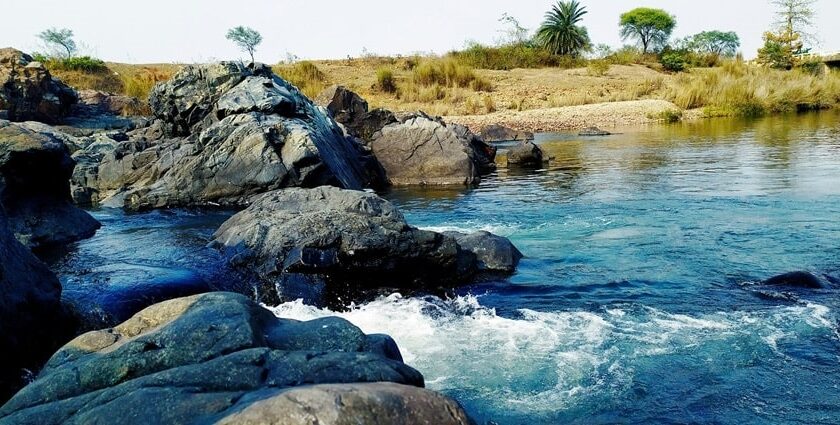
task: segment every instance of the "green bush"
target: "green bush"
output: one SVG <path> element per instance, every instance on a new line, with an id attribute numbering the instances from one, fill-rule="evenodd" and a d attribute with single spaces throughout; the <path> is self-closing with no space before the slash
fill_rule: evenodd
<path id="1" fill-rule="evenodd" d="M 454 59 L 450 58 L 436 59 L 423 61 L 414 68 L 412 72 L 412 79 L 415 84 L 426 87 L 434 85 L 439 85 L 445 87 L 456 87 L 465 88 L 469 87 L 477 91 L 491 91 L 492 88 L 489 82 L 476 75 L 472 67 L 465 65 Z"/>
<path id="2" fill-rule="evenodd" d="M 107 72 L 108 69 L 104 61 L 87 56 L 82 56 L 59 59 L 49 59 L 45 62 L 48 68 L 69 71 L 76 71 L 88 73 L 96 73 Z"/>
<path id="3" fill-rule="evenodd" d="M 597 59 L 595 60 L 591 60 L 588 66 L 588 71 L 589 75 L 596 76 L 602 76 L 606 75 L 609 71 L 610 67 L 610 63 L 608 61 L 601 59 Z"/>
<path id="4" fill-rule="evenodd" d="M 661 63 L 665 70 L 672 72 L 681 72 L 685 70 L 687 66 L 687 56 L 686 52 L 674 50 L 663 53 L 660 59 L 660 63 Z"/>
<path id="5" fill-rule="evenodd" d="M 376 73 L 376 88 L 381 91 L 387 93 L 395 93 L 397 90 L 396 82 L 395 81 L 393 72 L 390 68 L 384 67 L 378 69 Z"/>
<path id="6" fill-rule="evenodd" d="M 463 64 L 478 69 L 507 70 L 518 68 L 533 68 L 556 67 L 570 68 L 583 66 L 584 62 L 580 59 L 566 56 L 555 55 L 542 48 L 525 43 L 518 43 L 495 47 L 487 46 L 477 43 L 473 43 L 464 50 L 450 52 L 448 56 Z"/>

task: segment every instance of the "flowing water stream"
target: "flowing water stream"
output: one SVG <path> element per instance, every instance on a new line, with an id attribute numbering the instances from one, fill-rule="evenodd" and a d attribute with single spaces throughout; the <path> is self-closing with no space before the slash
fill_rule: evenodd
<path id="1" fill-rule="evenodd" d="M 366 331 L 393 335 L 408 362 L 424 374 L 428 387 L 457 398 L 480 423 L 516 424 L 589 423 L 840 423 L 840 285 L 820 290 L 768 289 L 755 285 L 760 280 L 788 271 L 807 270 L 840 279 L 840 115 L 829 112 L 753 120 L 716 120 L 648 128 L 602 138 L 586 139 L 567 134 L 541 134 L 537 141 L 554 160 L 544 170 L 500 170 L 473 190 L 395 190 L 386 194 L 415 226 L 437 230 L 488 230 L 511 238 L 525 255 L 516 276 L 460 288 L 449 298 L 388 296 L 336 313 L 292 301 L 272 308 L 278 316 L 305 319 L 338 313 Z M 222 288 L 231 278 L 220 257 L 204 247 L 213 230 L 231 214 L 227 212 L 155 212 L 131 215 L 104 210 L 93 213 L 105 226 L 95 238 L 80 243 L 53 264 L 68 291 L 90 291 L 108 283 L 96 278 L 100 269 L 116 264 L 191 271 Z"/>

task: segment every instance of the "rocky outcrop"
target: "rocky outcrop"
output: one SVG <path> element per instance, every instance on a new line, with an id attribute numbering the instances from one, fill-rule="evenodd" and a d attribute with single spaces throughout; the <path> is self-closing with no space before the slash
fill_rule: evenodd
<path id="1" fill-rule="evenodd" d="M 507 155 L 507 161 L 508 165 L 525 166 L 541 166 L 546 160 L 540 147 L 531 142 L 523 142 L 509 148 Z"/>
<path id="2" fill-rule="evenodd" d="M 399 117 L 398 122 L 387 125 L 374 134 L 369 145 L 384 169 L 390 183 L 397 186 L 414 185 L 473 185 L 480 182 L 480 176 L 494 168 L 495 150 L 475 136 L 464 126 L 446 123 L 438 118 L 433 118 L 422 113 L 416 113 Z"/>
<path id="3" fill-rule="evenodd" d="M 4 359 L 0 366 L 0 401 L 5 400 L 23 385 L 28 370 L 37 370 L 57 346 L 56 342 L 68 331 L 62 328 L 68 324 L 60 304 L 61 287 L 57 278 L 25 247 L 17 241 L 9 229 L 7 218 L 0 205 L 0 350 Z"/>
<path id="4" fill-rule="evenodd" d="M 486 142 L 490 143 L 514 141 L 529 141 L 534 139 L 534 134 L 530 132 L 516 130 L 503 126 L 494 124 L 482 128 L 478 135 L 482 139 Z"/>
<path id="5" fill-rule="evenodd" d="M 456 241 L 462 250 L 473 255 L 475 259 L 476 269 L 479 273 L 494 274 L 509 274 L 515 272 L 517 266 L 523 255 L 508 239 L 485 231 L 478 231 L 470 234 L 458 232 L 445 232 L 445 234 L 454 237 Z"/>
<path id="6" fill-rule="evenodd" d="M 263 294 L 269 296 L 276 294 L 280 300 L 303 298 L 307 302 L 337 306 L 384 288 L 411 290 L 449 286 L 468 282 L 480 272 L 489 271 L 512 272 L 512 268 L 499 271 L 491 261 L 480 262 L 473 252 L 461 248 L 454 237 L 410 227 L 400 212 L 389 202 L 373 194 L 327 187 L 313 189 L 288 189 L 261 195 L 253 204 L 224 223 L 215 234 L 213 244 L 224 252 L 234 267 L 252 274 L 264 284 Z"/>
<path id="7" fill-rule="evenodd" d="M 31 56 L 12 48 L 0 49 L 0 110 L 7 110 L 8 119 L 12 121 L 26 121 L 31 120 L 49 123 L 58 123 L 70 112 L 72 105 L 76 103 L 78 99 L 75 91 L 51 75 L 41 62 L 35 62 Z"/>
<path id="8" fill-rule="evenodd" d="M 83 166 L 73 177 L 75 200 L 82 204 L 100 204 L 137 209 L 205 205 L 243 205 L 253 195 L 280 188 L 300 186 L 309 187 L 328 184 L 349 188 L 379 187 L 384 184 L 381 168 L 356 142 L 348 138 L 324 110 L 314 105 L 293 86 L 271 73 L 270 69 L 261 65 L 248 68 L 232 61 L 216 64 L 185 67 L 168 82 L 157 86 L 150 95 L 150 106 L 158 120 L 129 134 L 129 140 L 110 146 L 96 145 L 78 152 L 75 157 Z"/>
<path id="9" fill-rule="evenodd" d="M 146 112 L 147 106 L 137 98 L 129 96 L 121 95 L 95 90 L 82 90 L 78 92 L 79 102 L 74 106 L 73 111 L 74 115 L 93 116 L 108 114 L 118 116 L 126 116 L 135 115 L 141 112 Z"/>
<path id="10" fill-rule="evenodd" d="M 67 344 L 52 357 L 35 380 L 0 409 L 0 423 L 79 424 L 112 422 L 118 417 L 120 423 L 248 423 L 271 423 L 297 411 L 303 416 L 291 416 L 291 422 L 281 421 L 273 423 L 309 424 L 307 417 L 323 418 L 322 423 L 344 423 L 331 416 L 340 413 L 342 418 L 363 418 L 392 410 L 404 415 L 417 411 L 421 417 L 444 419 L 443 424 L 464 423 L 466 416 L 456 403 L 411 387 L 423 387 L 423 375 L 404 364 L 394 341 L 385 335 L 366 335 L 347 321 L 334 317 L 305 322 L 279 319 L 246 297 L 229 293 L 212 293 L 172 300 L 151 306 L 116 327 L 84 334 Z M 327 402 L 328 395 L 347 396 L 347 403 Z M 402 385 L 326 385 L 383 382 Z M 383 423 L 401 423 L 384 416 L 377 419 Z M 427 409 L 450 408 L 439 413 Z"/>
<path id="11" fill-rule="evenodd" d="M 396 116 L 390 111 L 383 109 L 377 109 L 369 111 L 368 103 L 362 97 L 343 86 L 335 85 L 326 89 L 316 98 L 315 102 L 328 110 L 336 121 L 344 126 L 353 137 L 357 137 L 366 143 L 372 139 L 374 134 L 388 124 L 397 122 Z"/>
<path id="12" fill-rule="evenodd" d="M 99 223 L 85 211 L 77 208 L 71 203 L 69 182 L 74 166 L 68 148 L 63 141 L 51 133 L 33 131 L 25 125 L 0 120 L 0 201 L 5 207 L 10 228 L 19 241 L 31 249 L 39 249 L 63 245 L 92 236 L 99 227 Z"/>

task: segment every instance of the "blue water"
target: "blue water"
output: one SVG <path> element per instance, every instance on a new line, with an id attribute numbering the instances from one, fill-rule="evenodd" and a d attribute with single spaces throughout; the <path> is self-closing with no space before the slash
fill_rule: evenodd
<path id="1" fill-rule="evenodd" d="M 801 269 L 840 278 L 840 114 L 826 113 L 748 121 L 720 120 L 634 130 L 605 138 L 583 139 L 569 134 L 541 135 L 537 141 L 554 159 L 544 170 L 500 170 L 473 190 L 396 190 L 386 194 L 416 226 L 433 229 L 488 230 L 510 237 L 526 256 L 514 277 L 460 288 L 450 298 L 389 296 L 337 313 L 293 302 L 274 307 L 276 315 L 304 319 L 339 313 L 368 332 L 388 332 L 398 341 L 407 362 L 425 374 L 427 386 L 457 398 L 480 423 L 517 424 L 587 423 L 840 423 L 840 289 L 766 291 L 754 283 L 780 273 Z M 127 216 L 111 210 L 95 213 L 105 226 L 95 238 L 81 243 L 56 266 L 66 286 L 90 284 L 83 270 L 91 263 L 127 262 L 194 269 L 222 285 L 228 276 L 219 258 L 202 247 L 227 213 L 153 213 Z"/>

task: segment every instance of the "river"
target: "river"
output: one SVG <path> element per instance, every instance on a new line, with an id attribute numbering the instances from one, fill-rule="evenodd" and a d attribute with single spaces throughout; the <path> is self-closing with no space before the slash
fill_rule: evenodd
<path id="1" fill-rule="evenodd" d="M 396 189 L 384 195 L 399 206 L 413 226 L 436 230 L 487 230 L 509 237 L 525 255 L 517 274 L 508 279 L 483 282 L 456 290 L 450 297 L 393 295 L 355 305 L 348 311 L 337 313 L 294 302 L 271 307 L 278 316 L 305 319 L 338 313 L 366 331 L 393 335 L 407 362 L 425 375 L 427 386 L 458 399 L 481 424 L 626 423 L 840 423 L 840 288 L 811 290 L 765 290 L 756 282 L 787 271 L 807 270 L 840 280 L 840 114 L 828 112 L 750 120 L 723 119 L 628 130 L 605 138 L 583 138 L 568 134 L 538 134 L 537 142 L 554 159 L 544 170 L 501 169 L 473 190 Z M 95 290 L 113 263 L 192 271 L 220 288 L 230 279 L 222 259 L 204 245 L 230 212 L 162 211 L 139 214 L 102 210 L 93 213 L 105 225 L 96 237 L 79 243 L 52 263 L 69 293 Z"/>

